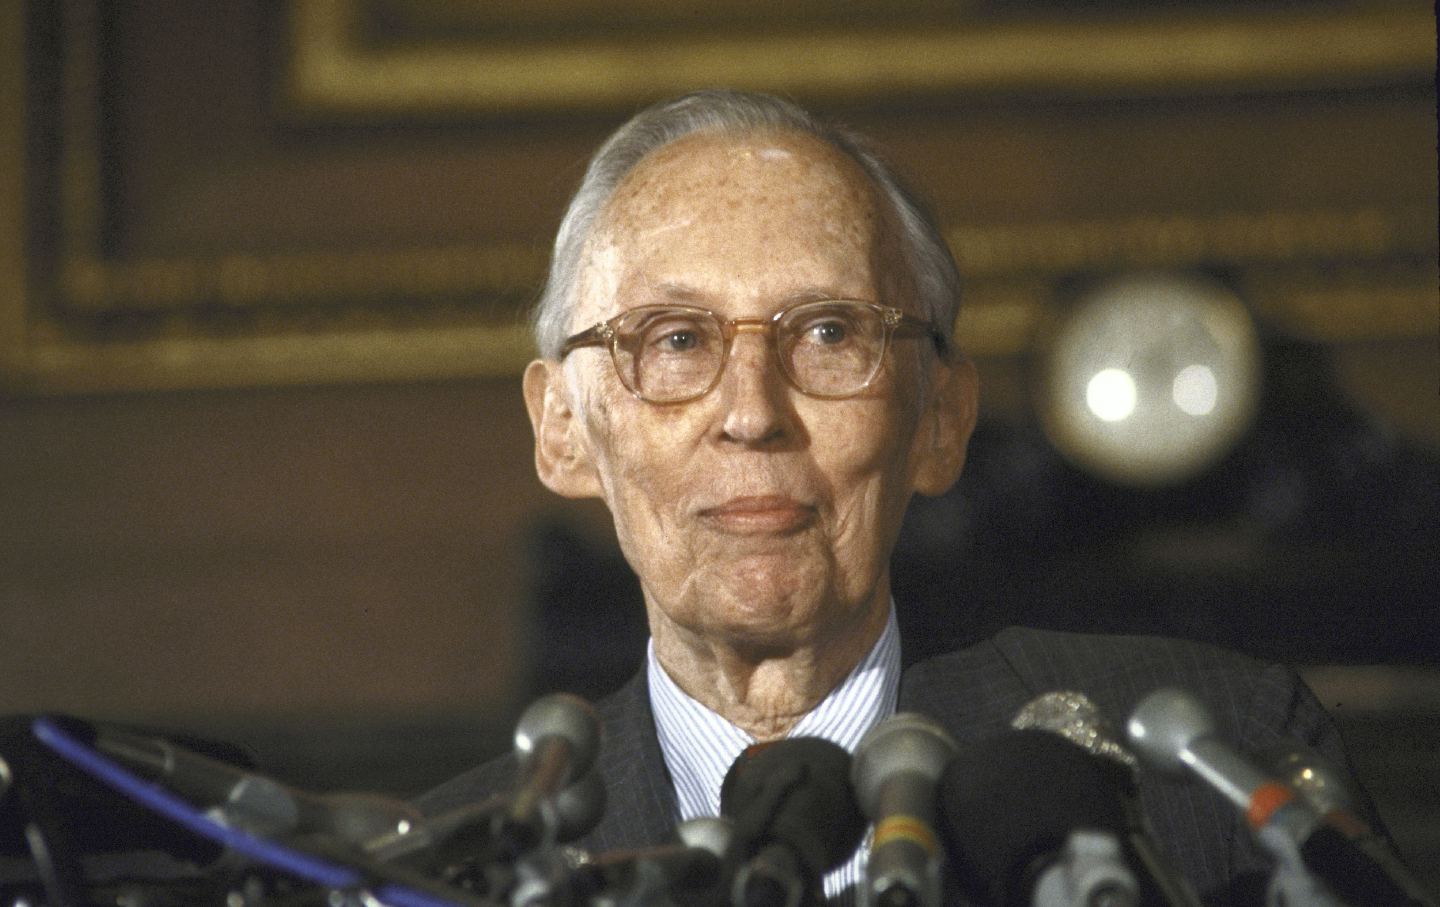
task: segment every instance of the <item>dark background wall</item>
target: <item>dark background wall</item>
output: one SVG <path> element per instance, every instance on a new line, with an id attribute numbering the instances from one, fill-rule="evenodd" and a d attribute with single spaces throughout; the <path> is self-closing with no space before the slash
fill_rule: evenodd
<path id="1" fill-rule="evenodd" d="M 1409 851 L 1440 862 L 1435 800 L 1405 793 L 1434 770 L 1440 698 L 1436 551 L 1440 494 L 1440 356 L 1437 352 L 1434 19 L 1427 3 L 1139 4 L 852 4 L 846 14 L 803 4 L 774 24 L 747 2 L 717 5 L 703 18 L 664 18 L 646 3 L 618 18 L 579 1 L 546 22 L 517 2 L 457 13 L 427 1 L 75 3 L 7 3 L 0 18 L 0 596 L 0 714 L 52 710 L 180 727 L 243 741 L 277 774 L 299 785 L 416 791 L 505 744 L 509 720 L 536 691 L 563 686 L 593 695 L 630 672 L 642 624 L 601 507 L 553 500 L 535 481 L 517 377 L 529 354 L 519 314 L 540 283 L 548 239 L 591 147 L 641 102 L 719 81 L 781 91 L 874 135 L 933 200 L 970 281 L 959 334 L 981 368 L 985 404 L 967 475 L 953 494 L 915 508 L 896 560 L 905 616 L 948 644 L 1011 622 L 1192 636 L 1300 663 L 1355 738 L 1359 763 Z M 1236 290 L 1260 325 L 1265 381 L 1258 420 L 1219 463 L 1174 487 L 1139 489 L 1095 477 L 1058 454 L 1040 428 L 1033 400 L 1043 329 L 1086 287 L 1112 274 L 1156 268 L 1207 275 Z M 676 61 L 626 65 L 664 46 L 689 49 Z M 821 65 L 824 39 L 847 65 Z M 706 41 L 731 49 L 707 63 Z"/>

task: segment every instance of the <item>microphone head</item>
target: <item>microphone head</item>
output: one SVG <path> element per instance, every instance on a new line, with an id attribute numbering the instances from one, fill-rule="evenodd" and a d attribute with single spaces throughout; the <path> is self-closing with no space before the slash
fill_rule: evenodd
<path id="1" fill-rule="evenodd" d="M 1301 742 L 1292 740 L 1258 754 L 1259 762 L 1273 771 L 1276 777 L 1296 791 L 1320 814 L 1325 815 L 1339 812 L 1353 814 L 1357 812 L 1357 804 L 1346 780 L 1346 775 L 1332 762 Z"/>
<path id="2" fill-rule="evenodd" d="M 582 698 L 569 693 L 553 693 L 535 700 L 521 715 L 517 723 L 514 736 L 515 751 L 522 774 L 531 767 L 531 762 L 543 741 L 556 738 L 565 741 L 571 749 L 568 779 L 575 779 L 583 776 L 592 766 L 599 748 L 600 724 L 592 706 Z"/>
<path id="3" fill-rule="evenodd" d="M 596 826 L 602 817 L 606 803 L 606 790 L 603 779 L 598 772 L 590 771 L 560 791 L 554 798 L 554 810 L 556 825 L 555 837 L 557 842 L 564 843 L 580 838 Z"/>
<path id="4" fill-rule="evenodd" d="M 734 825 L 730 820 L 719 817 L 699 817 L 681 823 L 675 828 L 681 843 L 688 847 L 706 850 L 722 860 L 726 859 L 731 852 L 734 841 Z"/>
<path id="5" fill-rule="evenodd" d="M 1012 719 L 1011 727 L 1018 730 L 1033 729 L 1047 731 L 1061 737 L 1092 755 L 1118 762 L 1134 770 L 1138 762 L 1133 754 L 1118 742 L 1117 735 L 1099 708 L 1085 694 L 1075 691 L 1054 691 L 1042 695 L 1023 706 Z"/>
<path id="6" fill-rule="evenodd" d="M 851 773 L 856 797 L 863 812 L 872 817 L 878 812 L 881 789 L 886 781 L 902 773 L 917 774 L 934 785 L 957 752 L 956 744 L 937 722 L 916 713 L 897 713 L 876 725 L 863 737 L 857 747 Z"/>
<path id="7" fill-rule="evenodd" d="M 1185 756 L 1196 741 L 1213 736 L 1215 729 L 1213 718 L 1203 704 L 1191 694 L 1176 688 L 1160 688 L 1146 696 L 1133 710 L 1127 725 L 1127 733 L 1130 744 L 1141 760 L 1154 769 L 1171 774 L 1182 774 L 1186 768 Z"/>
<path id="8" fill-rule="evenodd" d="M 1036 730 L 1011 730 L 960 751 L 941 777 L 939 802 L 942 832 L 957 880 L 977 902 L 999 905 L 1029 904 L 1036 875 L 1051 855 L 1061 849 L 1072 831 L 1079 829 L 1107 831 L 1123 837 L 1128 825 L 1124 799 L 1115 784 L 1114 764 L 1094 757 L 1053 733 Z"/>
<path id="9" fill-rule="evenodd" d="M 794 849 L 816 881 L 823 872 L 849 858 L 859 843 L 866 826 L 850 784 L 850 756 L 841 746 L 819 737 L 794 737 L 747 749 L 731 766 L 721 787 L 721 813 L 735 822 L 736 846 L 748 856 L 777 841 Z"/>

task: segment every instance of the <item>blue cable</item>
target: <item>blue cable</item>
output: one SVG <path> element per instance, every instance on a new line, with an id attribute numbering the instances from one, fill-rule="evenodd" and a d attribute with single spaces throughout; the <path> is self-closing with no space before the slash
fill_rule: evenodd
<path id="1" fill-rule="evenodd" d="M 146 782 L 69 735 L 52 720 L 42 716 L 32 722 L 32 732 L 41 743 L 78 768 L 145 807 L 199 835 L 233 850 L 257 862 L 289 873 L 311 883 L 334 889 L 355 888 L 364 882 L 357 870 L 335 864 L 221 824 L 171 792 Z M 456 902 L 441 899 L 401 885 L 385 883 L 372 891 L 381 902 L 399 907 L 457 907 Z"/>

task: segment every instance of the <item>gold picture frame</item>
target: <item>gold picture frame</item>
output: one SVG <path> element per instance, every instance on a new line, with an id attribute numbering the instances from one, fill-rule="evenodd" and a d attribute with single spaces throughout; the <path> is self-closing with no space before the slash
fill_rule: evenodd
<path id="1" fill-rule="evenodd" d="M 1299 4 L 1279 9 L 1154 10 L 1128 15 L 977 16 L 969 4 L 905 3 L 883 4 L 892 12 L 852 25 L 813 10 L 775 27 L 776 10 L 730 14 L 731 27 L 707 28 L 697 13 L 688 28 L 608 30 L 554 28 L 486 37 L 481 28 L 465 41 L 372 43 L 364 40 L 367 0 L 295 0 L 290 6 L 286 97 L 297 115 L 316 117 L 475 114 L 579 108 L 628 109 L 655 98 L 712 85 L 816 97 L 872 98 L 964 92 L 989 95 L 1033 91 L 1089 95 L 1358 85 L 1410 77 L 1434 63 L 1434 19 L 1429 5 L 1402 1 L 1381 4 Z M 384 4 L 421 18 L 426 2 L 390 0 Z M 879 11 L 882 4 L 846 3 L 851 18 Z"/>
<path id="2" fill-rule="evenodd" d="M 0 4 L 0 331 L 0 393 L 13 395 L 434 379 L 515 374 L 533 353 L 520 305 L 543 278 L 547 250 L 522 244 L 485 242 L 268 254 L 221 251 L 207 256 L 127 257 L 104 253 L 102 242 L 98 0 L 64 0 L 59 157 L 55 180 L 58 243 L 53 268 L 38 268 L 32 254 L 30 98 L 25 6 Z M 1362 335 L 1413 336 L 1432 328 L 1433 279 L 1402 273 L 1379 319 L 1373 281 L 1339 285 L 1313 278 L 1311 260 L 1434 259 L 1434 202 L 1421 199 L 1411 205 L 1154 215 L 1023 224 L 949 223 L 946 230 L 970 282 L 960 329 L 973 355 L 1007 355 L 1025 350 L 1058 275 L 1130 267 L 1186 267 L 1218 260 L 1264 265 L 1269 281 L 1262 302 L 1288 331 L 1324 340 Z M 1138 47 L 1106 64 L 1093 63 L 1076 91 L 1161 91 L 1221 88 L 1216 80 L 1244 78 L 1248 90 L 1289 89 L 1300 83 L 1413 84 L 1434 72 L 1433 18 L 1401 4 L 1277 12 L 1247 24 L 1200 17 L 1150 25 Z M 498 99 L 482 47 L 414 46 L 377 55 L 342 27 L 362 0 L 297 0 L 290 9 L 284 91 L 290 117 L 482 116 L 486 110 L 627 103 L 670 88 L 671 77 L 695 84 L 719 78 L 713 49 L 618 90 L 570 84 L 569 102 L 513 93 Z M 964 44 L 966 64 L 932 65 L 923 79 L 928 91 L 981 91 L 1060 85 L 1085 58 L 1138 38 L 1134 28 L 1066 30 L 1041 24 L 996 33 L 950 34 L 942 40 Z M 743 78 L 744 61 L 781 52 L 759 37 L 766 55 L 724 55 L 737 84 L 822 95 L 856 91 L 902 93 L 920 77 L 913 74 L 858 86 L 838 76 L 822 85 L 789 81 L 760 67 Z M 1222 50 L 1195 51 L 1188 75 L 1165 75 L 1156 50 L 1165 39 L 1196 49 L 1215 41 L 1242 50 L 1268 44 L 1261 61 L 1225 73 Z M 828 33 L 846 55 L 881 38 Z M 549 65 L 575 49 L 535 47 L 530 65 Z M 116 316 L 145 315 L 145 332 L 114 329 Z M 1301 44 L 1345 32 L 1348 50 Z M 218 326 L 206 318 L 216 311 L 241 315 Z M 1070 47 L 1038 61 L 1040 48 Z"/>

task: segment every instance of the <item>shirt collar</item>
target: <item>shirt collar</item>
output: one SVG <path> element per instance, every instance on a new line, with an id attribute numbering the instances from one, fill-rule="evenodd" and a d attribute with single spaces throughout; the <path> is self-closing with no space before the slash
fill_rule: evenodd
<path id="1" fill-rule="evenodd" d="M 681 821 L 719 814 L 721 785 L 727 772 L 743 749 L 755 742 L 750 735 L 686 694 L 657 662 L 652 641 L 647 648 L 647 679 L 660 747 L 677 796 Z M 896 711 L 901 666 L 900 640 L 893 602 L 880 637 L 861 661 L 814 709 L 802 716 L 787 736 L 813 736 L 830 740 L 852 753 L 867 730 Z"/>

